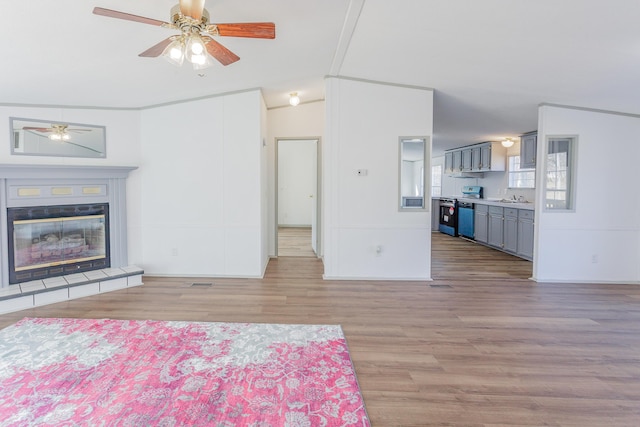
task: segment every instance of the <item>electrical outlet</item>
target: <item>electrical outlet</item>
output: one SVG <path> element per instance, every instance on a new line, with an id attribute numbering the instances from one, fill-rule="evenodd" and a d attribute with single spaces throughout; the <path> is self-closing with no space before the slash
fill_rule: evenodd
<path id="1" fill-rule="evenodd" d="M 593 254 L 591 260 L 591 262 L 595 264 L 598 263 L 598 256 L 597 254 Z"/>
<path id="2" fill-rule="evenodd" d="M 172 248 L 171 251 L 171 255 L 174 256 L 178 256 L 179 253 L 178 248 Z"/>

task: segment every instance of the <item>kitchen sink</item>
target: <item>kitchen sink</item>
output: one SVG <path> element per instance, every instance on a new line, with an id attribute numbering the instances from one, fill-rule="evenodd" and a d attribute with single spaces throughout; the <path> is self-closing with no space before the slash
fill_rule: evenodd
<path id="1" fill-rule="evenodd" d="M 528 201 L 521 200 L 505 199 L 501 199 L 497 201 L 501 203 L 531 203 Z"/>

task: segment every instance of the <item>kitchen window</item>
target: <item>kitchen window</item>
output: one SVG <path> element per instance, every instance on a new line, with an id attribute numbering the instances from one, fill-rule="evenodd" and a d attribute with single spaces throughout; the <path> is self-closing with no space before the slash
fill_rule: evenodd
<path id="1" fill-rule="evenodd" d="M 431 195 L 435 197 L 441 196 L 442 180 L 442 173 L 443 165 L 432 165 L 432 175 L 431 184 L 432 182 L 431 191 Z"/>
<path id="2" fill-rule="evenodd" d="M 520 168 L 520 155 L 508 156 L 508 188 L 535 188 L 535 168 Z"/>
<path id="3" fill-rule="evenodd" d="M 561 210 L 570 211 L 574 209 L 575 203 L 574 197 L 575 175 L 575 144 L 576 138 L 570 137 L 548 137 L 545 158 L 545 201 L 544 205 L 546 210 Z"/>

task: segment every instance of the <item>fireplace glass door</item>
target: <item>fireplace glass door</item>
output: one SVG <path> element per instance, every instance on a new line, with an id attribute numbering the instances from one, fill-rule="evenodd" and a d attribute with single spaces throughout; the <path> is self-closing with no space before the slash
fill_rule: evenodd
<path id="1" fill-rule="evenodd" d="M 9 225 L 13 228 L 13 238 L 9 248 L 13 253 L 10 262 L 10 282 L 13 283 L 89 270 L 108 266 L 108 218 L 107 209 L 80 209 L 67 207 L 67 209 L 31 209 L 29 215 L 15 215 Z M 52 217 L 37 218 L 39 210 L 43 212 L 44 216 L 61 215 Z M 20 219 L 26 216 L 31 218 Z"/>

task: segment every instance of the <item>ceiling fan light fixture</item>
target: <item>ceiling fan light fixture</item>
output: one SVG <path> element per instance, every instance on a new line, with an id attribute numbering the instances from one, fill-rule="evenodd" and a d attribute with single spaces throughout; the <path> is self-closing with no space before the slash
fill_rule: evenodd
<path id="1" fill-rule="evenodd" d="M 294 93 L 290 93 L 290 97 L 289 102 L 291 106 L 295 106 L 299 105 L 300 101 L 300 99 L 297 92 L 292 92 Z"/>
<path id="2" fill-rule="evenodd" d="M 194 70 L 200 70 L 205 69 L 209 67 L 213 64 L 206 52 L 198 55 L 193 55 L 191 60 Z"/>
<path id="3" fill-rule="evenodd" d="M 172 41 L 164 50 L 161 55 L 165 59 L 169 62 L 175 65 L 180 66 L 183 64 L 185 55 L 184 54 L 184 49 L 182 40 L 179 38 Z"/>
<path id="4" fill-rule="evenodd" d="M 205 52 L 205 48 L 204 43 L 199 35 L 193 34 L 187 38 L 186 45 L 186 51 L 185 53 L 189 60 L 189 56 L 201 55 Z"/>

